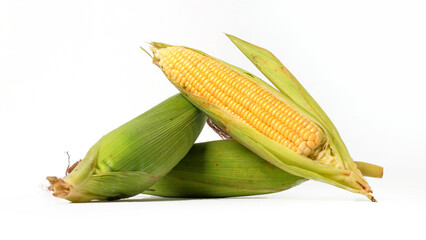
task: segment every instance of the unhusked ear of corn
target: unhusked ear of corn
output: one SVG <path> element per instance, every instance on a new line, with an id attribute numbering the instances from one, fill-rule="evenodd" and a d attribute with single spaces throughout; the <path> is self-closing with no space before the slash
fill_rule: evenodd
<path id="1" fill-rule="evenodd" d="M 247 54 L 252 54 L 251 60 L 255 62 L 265 70 L 265 75 L 274 83 L 282 81 L 284 86 L 291 85 L 292 88 L 278 91 L 252 74 L 234 66 L 214 58 L 202 52 L 185 47 L 173 46 L 161 43 L 153 43 L 151 48 L 154 54 L 154 63 L 159 66 L 167 77 L 192 103 L 206 114 L 217 125 L 237 141 L 274 165 L 290 173 L 301 177 L 325 182 L 350 191 L 363 194 L 374 202 L 370 187 L 351 158 L 335 127 L 318 105 L 294 79 L 285 68 L 272 54 L 268 55 L 259 50 L 265 50 L 247 43 L 234 41 L 240 48 L 244 45 Z M 269 65 L 274 66 L 271 70 Z"/>
<path id="2" fill-rule="evenodd" d="M 190 149 L 201 131 L 205 123 L 205 116 L 181 95 L 177 94 L 137 117 L 102 137 L 89 151 L 85 157 L 75 168 L 71 173 L 62 179 L 55 177 L 48 177 L 54 196 L 66 199 L 73 202 L 84 202 L 94 200 L 111 200 L 133 196 L 144 191 L 169 172 L 186 154 Z"/>
<path id="3" fill-rule="evenodd" d="M 307 180 L 289 173 L 278 168 L 264 160 L 234 140 L 220 140 L 210 142 L 196 143 L 182 160 L 165 176 L 143 193 L 146 194 L 167 197 L 194 197 L 198 198 L 205 197 L 228 197 L 254 195 L 278 192 L 294 187 Z M 367 173 L 366 176 L 381 177 L 383 169 L 378 166 L 366 163 L 356 163 Z"/>
<path id="4" fill-rule="evenodd" d="M 225 197 L 251 195 L 263 194 L 281 191 L 293 187 L 307 180 L 306 179 L 295 176 L 284 171 L 267 162 L 234 140 L 221 140 L 209 142 L 196 143 L 178 165 L 163 178 L 143 193 L 146 194 L 169 197 Z"/>

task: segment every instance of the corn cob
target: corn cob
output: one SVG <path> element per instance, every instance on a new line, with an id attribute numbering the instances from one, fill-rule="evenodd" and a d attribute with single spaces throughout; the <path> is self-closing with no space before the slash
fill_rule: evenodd
<path id="1" fill-rule="evenodd" d="M 228 35 L 234 42 L 280 91 L 278 91 L 252 74 L 234 66 L 214 58 L 200 51 L 178 46 L 173 46 L 161 43 L 152 43 L 151 48 L 154 54 L 153 63 L 160 67 L 166 76 L 183 94 L 190 101 L 207 115 L 217 125 L 237 141 L 274 165 L 290 173 L 300 177 L 322 181 L 353 192 L 363 194 L 374 202 L 371 189 L 353 161 L 333 124 L 315 101 L 301 85 L 275 57 L 268 51 L 250 44 L 232 36 Z"/>
<path id="2" fill-rule="evenodd" d="M 194 198 L 213 197 L 228 197 L 254 195 L 272 193 L 282 191 L 291 188 L 300 184 L 308 180 L 285 172 L 264 160 L 234 140 L 221 140 L 195 144 L 184 158 L 165 176 L 143 193 L 146 194 L 167 197 L 177 197 L 181 198 L 186 197 Z M 381 177 L 383 168 L 366 163 L 357 163 L 357 165 L 362 166 L 367 175 L 365 176 Z"/>
<path id="3" fill-rule="evenodd" d="M 205 116 L 184 98 L 181 94 L 177 94 L 137 117 L 102 137 L 89 151 L 85 157 L 70 174 L 63 178 L 51 177 L 47 178 L 51 185 L 50 189 L 54 191 L 53 195 L 74 202 L 84 202 L 94 200 L 111 200 L 133 196 L 144 191 L 166 174 L 183 158 L 190 149 L 204 126 Z"/>

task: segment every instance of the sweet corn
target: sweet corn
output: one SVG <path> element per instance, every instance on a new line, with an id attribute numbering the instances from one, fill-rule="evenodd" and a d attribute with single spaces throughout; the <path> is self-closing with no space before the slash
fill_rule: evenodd
<path id="1" fill-rule="evenodd" d="M 53 195 L 74 202 L 84 202 L 94 200 L 111 200 L 133 196 L 144 191 L 166 174 L 183 158 L 190 149 L 201 131 L 205 123 L 205 116 L 184 98 L 181 94 L 177 94 L 137 117 L 102 137 L 89 151 L 85 157 L 75 168 L 71 173 L 63 178 L 51 177 L 46 178 L 52 183 L 50 189 L 54 191 Z"/>
<path id="2" fill-rule="evenodd" d="M 160 67 L 166 76 L 184 95 L 190 101 L 207 115 L 217 125 L 236 140 L 267 161 L 288 172 L 301 177 L 322 181 L 354 192 L 363 194 L 373 201 L 370 187 L 351 158 L 345 146 L 333 124 L 315 101 L 279 61 L 268 51 L 250 44 L 234 37 L 229 36 L 233 41 L 265 75 L 270 80 L 278 87 L 278 91 L 252 74 L 210 56 L 202 52 L 185 47 L 175 46 L 159 43 L 153 43 L 151 48 L 154 54 L 153 62 Z"/>
<path id="3" fill-rule="evenodd" d="M 272 193 L 282 191 L 291 188 L 300 184 L 308 180 L 285 172 L 264 160 L 234 140 L 220 140 L 195 144 L 184 158 L 165 176 L 143 193 L 146 194 L 167 197 L 177 197 L 181 198 L 186 197 L 192 198 L 217 197 L 228 197 L 254 195 Z M 381 177 L 383 173 L 383 169 L 379 166 L 366 163 L 357 162 L 365 176 L 376 177 Z"/>
<path id="4" fill-rule="evenodd" d="M 321 129 L 317 127 L 315 123 L 306 118 L 290 106 L 276 97 L 265 89 L 221 63 L 189 49 L 181 47 L 169 47 L 157 50 L 155 55 L 159 60 L 158 64 L 161 66 L 167 77 L 171 79 L 174 83 L 188 90 L 192 93 L 207 99 L 214 104 L 220 106 L 240 120 L 273 140 L 289 148 L 293 151 L 306 156 L 310 156 L 320 147 L 325 143 L 325 139 L 324 134 Z"/>

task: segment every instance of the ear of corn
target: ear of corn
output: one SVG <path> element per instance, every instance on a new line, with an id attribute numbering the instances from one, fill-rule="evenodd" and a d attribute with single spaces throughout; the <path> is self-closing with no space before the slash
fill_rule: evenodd
<path id="1" fill-rule="evenodd" d="M 104 136 L 90 149 L 86 156 L 71 173 L 62 179 L 55 177 L 48 177 L 54 195 L 75 202 L 83 202 L 96 199 L 101 200 L 110 200 L 128 197 L 141 193 L 169 172 L 187 153 L 197 138 L 205 123 L 205 116 L 182 96 L 178 94 L 168 99 L 141 115 L 123 125 Z"/>
<path id="2" fill-rule="evenodd" d="M 143 193 L 146 194 L 170 197 L 225 197 L 264 194 L 281 191 L 293 187 L 307 180 L 293 175 L 292 175 L 268 163 L 234 140 L 221 140 L 219 141 L 207 142 L 194 144 L 190 151 L 172 171 Z"/>
<path id="3" fill-rule="evenodd" d="M 196 143 L 182 160 L 164 177 L 144 192 L 144 194 L 154 195 L 166 197 L 194 197 L 198 198 L 205 197 L 225 197 L 242 196 L 262 194 L 278 192 L 291 188 L 300 184 L 307 180 L 285 172 L 264 160 L 234 140 L 220 140 L 210 142 Z M 381 177 L 383 169 L 379 166 L 366 163 L 356 162 L 362 167 L 364 176 Z"/>
<path id="4" fill-rule="evenodd" d="M 160 67 L 168 78 L 195 106 L 201 110 L 217 125 L 237 141 L 264 159 L 278 167 L 290 173 L 301 177 L 325 182 L 350 191 L 363 194 L 373 201 L 371 190 L 368 184 L 349 155 L 335 128 L 326 121 L 320 112 L 319 106 L 315 105 L 305 106 L 300 99 L 305 97 L 293 97 L 300 95 L 297 88 L 290 89 L 280 92 L 253 75 L 239 68 L 214 58 L 202 52 L 184 47 L 178 47 L 160 43 L 152 43 L 152 48 L 154 55 L 154 63 Z M 269 65 L 270 58 L 259 65 Z"/>

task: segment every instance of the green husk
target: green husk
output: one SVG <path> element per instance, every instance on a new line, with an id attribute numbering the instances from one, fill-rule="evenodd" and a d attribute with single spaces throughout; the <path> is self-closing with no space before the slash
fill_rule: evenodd
<path id="1" fill-rule="evenodd" d="M 102 137 L 97 143 L 93 145 L 85 157 L 70 174 L 61 179 L 56 177 L 48 177 L 54 196 L 66 199 L 73 202 L 84 202 L 94 200 L 111 200 L 133 196 L 144 191 L 169 172 L 189 151 L 205 124 L 205 116 L 181 95 L 181 93 L 169 98 L 158 105 Z"/>
<path id="2" fill-rule="evenodd" d="M 226 197 L 252 195 L 271 193 L 285 190 L 306 181 L 306 179 L 292 175 L 268 163 L 234 140 L 221 140 L 195 144 L 184 158 L 180 161 L 178 165 L 163 178 L 143 193 L 147 194 L 168 197 Z"/>
<path id="3" fill-rule="evenodd" d="M 337 131 L 318 105 L 314 105 L 311 101 L 304 105 L 302 100 L 307 97 L 304 92 L 299 92 L 299 88 L 279 89 L 281 92 L 272 87 L 267 83 L 248 72 L 235 66 L 214 58 L 200 51 L 188 48 L 205 56 L 221 62 L 238 73 L 248 78 L 259 85 L 279 99 L 289 105 L 314 123 L 323 130 L 327 137 L 327 148 L 339 164 L 339 168 L 322 164 L 309 158 L 300 155 L 294 152 L 264 135 L 235 117 L 224 109 L 202 97 L 194 94 L 176 84 L 171 81 L 189 101 L 202 111 L 219 127 L 234 139 L 261 157 L 277 167 L 299 177 L 311 179 L 327 183 L 350 191 L 356 193 L 360 193 L 368 197 L 370 200 L 375 201 L 371 193 L 371 189 L 350 156 Z M 154 54 L 153 62 L 158 65 L 159 61 L 155 54 L 157 49 L 166 48 L 172 46 L 162 43 L 155 43 L 151 43 Z M 288 78 L 284 78 L 279 74 L 269 73 L 267 77 L 273 79 L 275 83 L 281 81 L 288 82 Z M 264 66 L 276 61 L 270 57 L 258 63 L 259 66 Z M 255 47 L 251 46 L 246 46 L 249 50 L 253 50 L 253 56 L 257 57 Z M 296 86 L 301 86 L 299 82 Z"/>
<path id="4" fill-rule="evenodd" d="M 308 180 L 291 174 L 290 174 L 278 168 L 264 160 L 234 140 L 220 140 L 195 144 L 184 158 L 165 176 L 143 193 L 146 194 L 166 197 L 195 198 L 229 197 L 255 195 L 279 192 L 294 187 Z M 357 162 L 357 164 L 362 165 L 367 172 L 366 176 L 381 177 L 382 173 L 382 168 L 378 166 L 366 163 L 361 163 Z"/>

